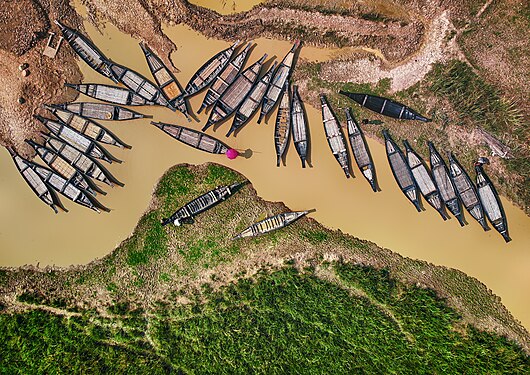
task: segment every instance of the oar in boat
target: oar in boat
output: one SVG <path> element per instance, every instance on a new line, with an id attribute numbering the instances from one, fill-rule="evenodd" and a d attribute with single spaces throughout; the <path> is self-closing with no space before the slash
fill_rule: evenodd
<path id="1" fill-rule="evenodd" d="M 100 100 L 109 103 L 121 105 L 132 106 L 154 105 L 155 103 L 146 100 L 131 90 L 117 86 L 93 83 L 83 84 L 75 84 L 65 83 L 65 86 L 73 89 L 92 98 Z"/>
<path id="2" fill-rule="evenodd" d="M 309 137 L 307 121 L 301 98 L 299 94 L 297 85 L 293 85 L 293 89 L 291 106 L 291 124 L 292 130 L 291 130 L 293 142 L 300 158 L 301 159 L 302 167 L 305 168 L 310 141 Z"/>
<path id="3" fill-rule="evenodd" d="M 274 135 L 276 155 L 277 157 L 277 167 L 279 167 L 283 156 L 285 153 L 289 139 L 291 124 L 291 113 L 290 109 L 291 93 L 289 81 L 286 81 L 284 90 L 283 90 L 276 119 Z"/>
<path id="4" fill-rule="evenodd" d="M 309 211 L 300 211 L 298 212 L 293 212 L 283 213 L 270 217 L 251 225 L 236 236 L 233 239 L 258 236 L 269 232 L 283 228 L 287 226 L 295 221 L 301 217 L 309 213 Z"/>

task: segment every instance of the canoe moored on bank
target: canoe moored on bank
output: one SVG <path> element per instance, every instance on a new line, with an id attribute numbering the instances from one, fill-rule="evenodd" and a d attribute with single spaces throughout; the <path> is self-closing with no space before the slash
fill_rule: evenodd
<path id="1" fill-rule="evenodd" d="M 135 106 L 154 105 L 155 103 L 146 100 L 134 92 L 128 89 L 122 87 L 103 84 L 90 83 L 86 84 L 75 84 L 65 83 L 65 86 L 73 89 L 89 97 L 109 103 L 130 106 Z"/>
<path id="2" fill-rule="evenodd" d="M 291 100 L 291 93 L 289 81 L 286 81 L 284 90 L 282 91 L 278 112 L 276 118 L 274 135 L 276 155 L 277 157 L 277 167 L 279 167 L 286 150 L 289 139 L 291 124 L 291 112 L 290 108 Z"/>
<path id="3" fill-rule="evenodd" d="M 151 118 L 152 116 L 139 113 L 121 106 L 103 103 L 85 102 L 75 102 L 71 103 L 55 104 L 48 105 L 53 108 L 66 110 L 72 113 L 74 113 L 85 118 L 92 119 L 107 120 L 120 121 L 131 120 L 143 118 Z"/>
<path id="4" fill-rule="evenodd" d="M 283 228 L 289 225 L 301 217 L 309 213 L 309 211 L 301 211 L 297 212 L 291 212 L 283 213 L 270 217 L 251 225 L 236 236 L 233 239 L 258 236 L 263 234 Z"/>
<path id="5" fill-rule="evenodd" d="M 345 138 L 341 130 L 341 126 L 338 120 L 328 102 L 324 94 L 320 94 L 321 107 L 322 111 L 322 119 L 328 144 L 335 158 L 343 170 L 347 178 L 350 178 L 349 160 Z"/>
<path id="6" fill-rule="evenodd" d="M 303 104 L 296 85 L 293 85 L 293 90 L 290 108 L 291 108 L 291 130 L 293 142 L 302 164 L 302 168 L 305 168 L 305 164 L 307 159 L 310 141 L 308 129 L 307 120 L 303 106 Z"/>

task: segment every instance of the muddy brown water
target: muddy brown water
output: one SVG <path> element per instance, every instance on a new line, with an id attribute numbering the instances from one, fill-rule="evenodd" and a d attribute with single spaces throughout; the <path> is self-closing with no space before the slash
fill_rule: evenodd
<path id="1" fill-rule="evenodd" d="M 466 215 L 469 224 L 462 229 L 455 218 L 444 222 L 434 210 L 426 205 L 426 211 L 418 213 L 397 187 L 388 165 L 383 145 L 368 138 L 382 192 L 374 193 L 357 168 L 352 168 L 356 178 L 347 179 L 332 155 L 326 142 L 319 110 L 306 106 L 310 126 L 312 167 L 303 169 L 292 143 L 287 152 L 286 167 L 276 168 L 273 138 L 273 118 L 266 124 L 257 125 L 255 117 L 235 138 L 224 138 L 231 123 L 226 122 L 217 129 L 208 131 L 238 150 L 252 149 L 252 156 L 248 159 L 240 157 L 232 162 L 223 156 L 202 153 L 177 142 L 145 120 L 104 123 L 124 141 L 133 146 L 132 150 L 108 149 L 124 163 L 109 166 L 110 171 L 127 185 L 123 188 L 109 188 L 107 196 L 98 198 L 113 211 L 99 214 L 62 199 L 70 212 L 56 215 L 36 198 L 16 170 L 7 151 L 0 149 L 0 265 L 13 267 L 28 264 L 67 266 L 74 264 L 85 264 L 108 253 L 131 233 L 150 200 L 154 185 L 168 168 L 179 163 L 217 162 L 237 170 L 251 180 L 260 197 L 270 201 L 282 201 L 292 210 L 317 209 L 311 216 L 326 226 L 376 243 L 406 256 L 461 270 L 485 283 L 526 327 L 530 327 L 530 251 L 530 217 L 503 198 L 513 241 L 507 245 L 495 230 L 484 232 L 475 221 Z M 208 39 L 184 26 L 163 28 L 179 49 L 171 57 L 181 71 L 177 76 L 184 85 L 199 66 L 216 52 L 227 47 L 229 43 L 213 39 Z M 150 75 L 137 41 L 110 26 L 105 27 L 102 34 L 86 23 L 90 36 L 109 57 L 134 69 L 149 77 Z M 152 114 L 155 120 L 184 125 L 200 129 L 206 121 L 206 115 L 200 115 L 200 123 L 188 123 L 182 114 L 158 107 L 142 107 L 141 111 Z M 259 39 L 247 63 L 252 63 L 265 52 L 281 58 L 292 46 L 288 42 Z M 80 61 L 85 82 L 111 83 Z M 331 51 L 303 48 L 302 57 L 317 59 L 326 58 Z M 204 93 L 191 99 L 191 107 L 196 110 L 204 97 Z M 80 100 L 89 100 L 81 95 Z"/>

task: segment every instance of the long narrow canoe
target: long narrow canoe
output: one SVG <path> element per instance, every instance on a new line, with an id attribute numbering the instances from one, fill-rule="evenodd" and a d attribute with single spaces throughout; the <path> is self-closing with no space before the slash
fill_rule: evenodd
<path id="1" fill-rule="evenodd" d="M 344 95 L 353 100 L 362 106 L 380 114 L 397 119 L 416 120 L 427 122 L 432 121 L 421 115 L 410 108 L 402 104 L 386 98 L 366 94 L 358 93 L 350 93 L 341 90 L 339 93 Z"/>
<path id="2" fill-rule="evenodd" d="M 88 83 L 90 84 L 75 84 L 65 83 L 65 86 L 73 89 L 83 94 L 93 98 L 99 100 L 109 103 L 122 105 L 133 106 L 154 105 L 155 103 L 146 100 L 130 90 L 122 87 L 102 84 Z"/>
<path id="3" fill-rule="evenodd" d="M 91 119 L 108 120 L 121 121 L 145 118 L 150 118 L 153 116 L 142 114 L 120 106 L 111 104 L 87 102 L 75 102 L 71 103 L 55 104 L 49 105 L 54 108 L 66 110 L 83 117 Z"/>
<path id="4" fill-rule="evenodd" d="M 407 198 L 414 204 L 418 212 L 422 211 L 417 190 L 418 190 L 411 171 L 406 159 L 402 151 L 389 134 L 387 130 L 383 130 L 384 137 L 387 156 L 394 177 L 398 184 L 398 185 Z"/>
<path id="5" fill-rule="evenodd" d="M 247 237 L 253 237 L 257 236 L 276 230 L 280 229 L 287 226 L 295 221 L 301 217 L 306 215 L 310 211 L 301 211 L 299 212 L 293 212 L 283 213 L 270 217 L 251 225 L 236 236 L 232 240 Z"/>
<path id="6" fill-rule="evenodd" d="M 55 191 L 49 186 L 45 182 L 30 166 L 31 162 L 21 157 L 11 149 L 8 149 L 20 174 L 38 198 L 53 209 L 54 213 L 58 213 L 57 206 L 67 211 L 62 205 Z"/>
<path id="7" fill-rule="evenodd" d="M 433 179 L 423 159 L 419 155 L 411 146 L 407 140 L 403 141 L 406 151 L 407 161 L 417 186 L 423 196 L 432 207 L 435 208 L 444 220 L 448 220 L 444 209 L 444 205 L 442 199 Z"/>
<path id="8" fill-rule="evenodd" d="M 47 105 L 43 106 L 57 118 L 75 130 L 93 140 L 103 143 L 123 148 L 131 149 L 131 146 L 126 144 L 110 131 L 101 125 L 94 121 L 83 117 L 70 111 Z"/>
<path id="9" fill-rule="evenodd" d="M 180 126 L 157 122 L 150 122 L 172 137 L 181 142 L 194 148 L 213 154 L 225 154 L 231 148 L 221 141 L 213 137 L 199 131 Z"/>
<path id="10" fill-rule="evenodd" d="M 192 223 L 195 216 L 211 208 L 221 202 L 225 200 L 239 190 L 246 182 L 241 183 L 237 183 L 227 186 L 220 186 L 194 199 L 180 208 L 171 216 L 162 220 L 162 225 L 164 226 L 170 223 L 179 226 L 184 223 Z"/>
<path id="11" fill-rule="evenodd" d="M 59 27 L 64 37 L 73 49 L 80 57 L 84 61 L 93 69 L 97 72 L 117 83 L 118 83 L 118 79 L 114 75 L 110 69 L 111 61 L 84 35 L 66 26 L 57 20 L 54 20 L 55 24 Z"/>
<path id="12" fill-rule="evenodd" d="M 274 135 L 276 155 L 277 155 L 277 167 L 279 167 L 283 156 L 286 150 L 289 139 L 291 124 L 291 113 L 290 109 L 291 93 L 289 81 L 285 82 L 286 87 L 283 91 L 276 119 Z"/>
<path id="13" fill-rule="evenodd" d="M 377 184 L 375 168 L 370 152 L 362 131 L 359 125 L 351 113 L 350 109 L 345 109 L 345 112 L 347 120 L 348 135 L 353 155 L 360 170 L 363 175 L 370 184 L 374 192 L 377 192 Z"/>
<path id="14" fill-rule="evenodd" d="M 76 148 L 51 134 L 54 133 L 47 134 L 41 134 L 45 141 L 44 146 L 60 155 L 72 165 L 84 174 L 96 180 L 104 183 L 110 186 L 118 185 L 119 186 L 124 186 L 124 184 L 118 180 L 105 168 L 96 160 L 90 156 L 86 155 Z"/>
<path id="15" fill-rule="evenodd" d="M 477 191 L 485 213 L 488 219 L 493 226 L 503 237 L 506 243 L 511 241 L 508 231 L 507 219 L 501 201 L 497 192 L 489 177 L 488 177 L 483 168 L 481 163 L 476 163 L 475 166 L 477 187 Z"/>
<path id="16" fill-rule="evenodd" d="M 486 222 L 482 205 L 480 199 L 473 183 L 469 176 L 453 154 L 449 153 L 448 155 L 450 175 L 457 193 L 463 205 L 472 217 L 476 219 L 485 231 L 490 229 Z"/>
<path id="17" fill-rule="evenodd" d="M 347 178 L 350 178 L 349 160 L 347 150 L 346 141 L 341 130 L 341 125 L 330 107 L 324 94 L 320 94 L 321 105 L 322 109 L 322 119 L 327 140 L 327 141 L 334 156 L 344 172 Z"/>
<path id="18" fill-rule="evenodd" d="M 231 129 L 231 133 L 237 132 L 240 128 L 244 126 L 256 111 L 261 103 L 268 87 L 276 66 L 278 65 L 276 61 L 272 66 L 253 87 L 241 105 L 236 112 Z"/>
<path id="19" fill-rule="evenodd" d="M 218 100 L 237 77 L 246 60 L 248 54 L 253 43 L 248 43 L 246 47 L 231 61 L 224 68 L 215 78 L 206 95 L 197 113 L 198 113 L 214 104 Z"/>
<path id="20" fill-rule="evenodd" d="M 291 106 L 291 125 L 292 129 L 291 131 L 294 145 L 301 160 L 303 169 L 305 167 L 310 141 L 308 132 L 307 121 L 301 99 L 296 85 L 293 85 L 293 89 Z"/>
<path id="21" fill-rule="evenodd" d="M 431 171 L 436 185 L 443 201 L 448 210 L 457 218 L 461 226 L 465 225 L 461 204 L 459 200 L 448 169 L 443 159 L 436 149 L 432 142 L 428 142 L 430 153 L 430 161 Z"/>
<path id="22" fill-rule="evenodd" d="M 149 68 L 158 86 L 161 90 L 163 95 L 170 105 L 174 107 L 184 114 L 189 122 L 190 120 L 185 101 L 180 102 L 176 105 L 177 100 L 182 94 L 181 86 L 174 75 L 157 55 L 144 43 L 140 43 L 140 46 L 145 56 Z"/>
<path id="23" fill-rule="evenodd" d="M 263 63 L 267 56 L 267 53 L 264 56 L 239 74 L 233 82 L 224 92 L 215 103 L 207 122 L 202 130 L 204 131 L 214 124 L 223 121 L 236 111 L 250 91 L 258 78 Z M 231 134 L 231 130 L 228 131 L 227 137 Z"/>
<path id="24" fill-rule="evenodd" d="M 59 138 L 86 154 L 95 158 L 103 160 L 109 163 L 115 162 L 121 163 L 121 161 L 112 156 L 109 152 L 94 141 L 85 136 L 63 123 L 51 120 L 38 115 L 34 115 L 38 120 L 43 123 L 48 130 Z"/>
<path id="25" fill-rule="evenodd" d="M 271 112 L 278 101 L 281 91 L 285 88 L 285 83 L 290 76 L 294 65 L 294 58 L 297 50 L 300 45 L 300 41 L 297 39 L 276 70 L 264 97 L 258 121 L 258 124 L 261 123 L 262 119 Z"/>

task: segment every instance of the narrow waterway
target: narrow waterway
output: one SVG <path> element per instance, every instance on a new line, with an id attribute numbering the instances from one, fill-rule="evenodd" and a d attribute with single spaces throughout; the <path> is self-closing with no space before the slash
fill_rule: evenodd
<path id="1" fill-rule="evenodd" d="M 226 139 L 224 135 L 230 126 L 230 119 L 217 129 L 208 131 L 238 150 L 252 149 L 252 158 L 230 161 L 224 156 L 205 154 L 181 144 L 144 120 L 104 123 L 127 143 L 133 146 L 132 150 L 108 149 L 124 163 L 109 166 L 112 173 L 127 185 L 123 188 L 109 188 L 107 197 L 98 197 L 113 211 L 109 214 L 98 214 L 62 199 L 70 212 L 56 215 L 37 199 L 15 169 L 7 150 L 0 151 L 0 266 L 16 266 L 30 264 L 67 266 L 73 264 L 83 264 L 107 254 L 131 233 L 137 221 L 148 205 L 154 184 L 168 168 L 179 163 L 201 163 L 212 161 L 234 168 L 249 178 L 260 196 L 268 201 L 282 201 L 292 210 L 317 209 L 311 216 L 326 226 L 372 241 L 408 257 L 422 259 L 435 264 L 459 269 L 485 283 L 526 327 L 530 327 L 530 251 L 530 219 L 522 211 L 503 199 L 513 241 L 506 245 L 501 236 L 493 230 L 485 233 L 475 221 L 468 216 L 469 225 L 462 229 L 455 218 L 444 222 L 431 207 L 419 214 L 399 190 L 391 174 L 382 144 L 368 139 L 382 192 L 373 193 L 355 165 L 353 171 L 356 177 L 348 180 L 334 159 L 326 142 L 319 110 L 306 106 L 310 124 L 312 168 L 303 169 L 293 146 L 288 149 L 286 167 L 276 168 L 273 138 L 273 118 L 266 124 L 257 125 L 255 117 L 235 138 Z M 181 72 L 177 75 L 183 86 L 199 66 L 216 52 L 227 47 L 229 43 L 204 37 L 184 26 L 173 26 L 164 30 L 179 48 L 171 57 Z M 100 35 L 92 26 L 86 24 L 90 37 L 109 57 L 134 69 L 149 77 L 150 75 L 137 41 L 108 25 Z M 188 123 L 181 114 L 159 107 L 142 107 L 141 111 L 152 114 L 155 120 L 184 125 L 200 129 L 206 121 L 206 115 L 200 115 L 200 123 Z M 247 63 L 252 63 L 266 52 L 281 59 L 291 46 L 288 42 L 259 39 Z M 86 82 L 111 83 L 80 62 Z M 302 56 L 308 58 L 322 58 L 327 52 L 312 55 L 317 49 L 302 49 Z M 205 93 L 191 99 L 191 107 L 197 110 Z"/>

